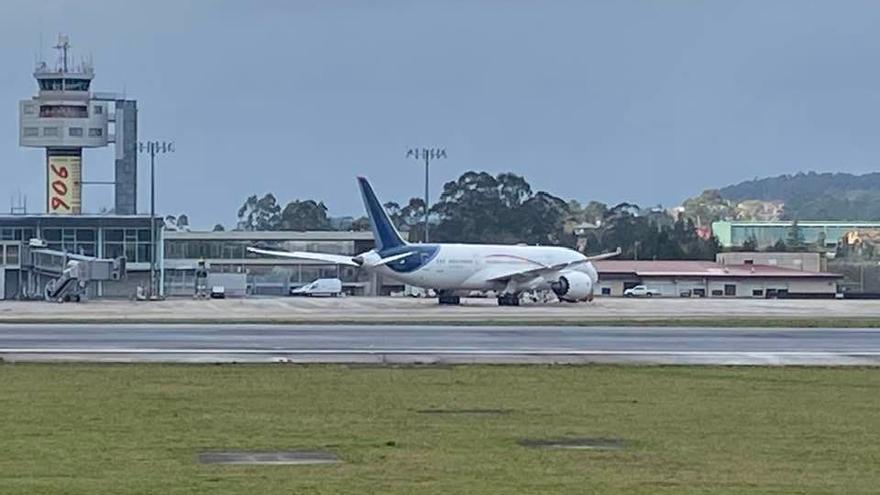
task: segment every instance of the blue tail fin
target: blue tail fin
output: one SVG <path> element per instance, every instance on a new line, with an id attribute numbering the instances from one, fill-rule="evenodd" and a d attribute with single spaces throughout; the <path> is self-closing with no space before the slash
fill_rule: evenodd
<path id="1" fill-rule="evenodd" d="M 391 221 L 387 213 L 377 198 L 369 182 L 364 177 L 358 177 L 358 181 L 367 214 L 370 220 L 374 236 L 377 251 L 381 251 L 405 245 L 406 243 L 402 238 Z"/>

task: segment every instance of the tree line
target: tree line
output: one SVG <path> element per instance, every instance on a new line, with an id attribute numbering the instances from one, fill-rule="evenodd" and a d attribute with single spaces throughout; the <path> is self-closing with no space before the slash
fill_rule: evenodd
<path id="1" fill-rule="evenodd" d="M 468 171 L 453 181 L 445 183 L 439 199 L 430 208 L 430 241 L 435 242 L 450 242 L 552 245 L 571 247 L 590 254 L 622 249 L 621 259 L 698 259 L 713 260 L 720 247 L 714 238 L 701 236 L 693 222 L 683 217 L 673 219 L 660 209 L 641 210 L 636 204 L 622 203 L 611 207 L 598 201 L 590 201 L 583 205 L 575 200 L 566 201 L 546 191 L 534 191 L 524 177 L 512 173 L 490 174 L 486 172 Z M 369 230 L 368 218 L 332 219 L 324 202 L 309 199 L 292 201 L 282 206 L 272 193 L 261 196 L 253 195 L 247 198 L 237 212 L 236 230 L 254 231 L 259 230 Z M 422 198 L 412 198 L 406 203 L 389 202 L 384 205 L 392 220 L 400 230 L 408 232 L 409 239 L 416 242 L 424 239 L 424 218 L 426 206 Z"/>

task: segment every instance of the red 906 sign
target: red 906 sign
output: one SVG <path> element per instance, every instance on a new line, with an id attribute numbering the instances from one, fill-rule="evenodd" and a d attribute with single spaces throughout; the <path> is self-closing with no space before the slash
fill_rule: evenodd
<path id="1" fill-rule="evenodd" d="M 70 211 L 71 207 L 66 199 L 69 189 L 65 181 L 69 178 L 69 168 L 65 165 L 58 165 L 50 164 L 50 186 L 53 193 L 50 197 L 50 206 L 53 211 L 60 209 L 66 211 Z"/>
<path id="2" fill-rule="evenodd" d="M 81 162 L 79 157 L 72 157 L 56 156 L 49 157 L 47 175 L 48 209 L 50 213 L 65 214 L 75 214 L 80 212 L 80 170 Z"/>

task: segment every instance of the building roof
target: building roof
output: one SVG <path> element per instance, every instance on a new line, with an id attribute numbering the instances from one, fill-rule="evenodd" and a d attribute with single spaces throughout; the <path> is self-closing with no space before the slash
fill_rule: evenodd
<path id="1" fill-rule="evenodd" d="M 813 220 L 798 220 L 797 222 L 799 227 L 880 227 L 880 221 L 835 221 Z M 764 221 L 740 220 L 720 220 L 712 223 L 713 227 L 717 225 L 719 226 L 728 225 L 735 227 L 789 227 L 793 225 L 794 221 L 790 220 Z"/>
<path id="2" fill-rule="evenodd" d="M 166 231 L 163 236 L 167 240 L 207 240 L 230 241 L 373 241 L 373 235 L 371 231 L 221 231 L 217 232 L 197 231 Z"/>
<path id="3" fill-rule="evenodd" d="M 38 225 L 44 227 L 78 227 L 83 228 L 106 227 L 128 227 L 133 226 L 149 228 L 150 215 L 104 215 L 96 214 L 74 215 L 42 214 L 14 214 L 12 215 L 0 215 L 0 227 L 32 227 Z M 161 225 L 161 217 L 156 217 L 156 222 Z"/>
<path id="4" fill-rule="evenodd" d="M 733 278 L 842 278 L 839 274 L 798 270 L 775 266 L 754 264 L 750 265 L 724 265 L 709 261 L 641 261 L 619 260 L 602 260 L 594 263 L 599 274 L 614 275 L 631 275 L 639 277 L 710 277 Z"/>

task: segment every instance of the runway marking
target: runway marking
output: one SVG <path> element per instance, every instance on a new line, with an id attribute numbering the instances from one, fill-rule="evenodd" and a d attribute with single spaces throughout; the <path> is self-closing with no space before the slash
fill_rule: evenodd
<path id="1" fill-rule="evenodd" d="M 705 356 L 709 357 L 764 356 L 802 356 L 806 357 L 839 356 L 863 356 L 880 357 L 880 351 L 845 350 L 829 351 L 671 351 L 653 350 L 649 351 L 625 350 L 526 350 L 515 349 L 509 350 L 498 349 L 492 350 L 456 349 L 282 349 L 157 349 L 153 348 L 137 349 L 89 348 L 82 349 L 69 348 L 9 348 L 0 350 L 0 354 L 311 354 L 315 355 L 358 354 L 368 355 L 381 354 L 493 355 L 526 355 L 547 356 L 562 355 L 581 356 L 600 355 L 663 356 Z"/>
<path id="2" fill-rule="evenodd" d="M 250 331 L 261 330 L 275 332 L 284 330 L 292 332 L 317 331 L 332 333 L 379 330 L 398 333 L 407 332 L 432 332 L 445 331 L 468 332 L 492 332 L 505 333 L 527 331 L 537 333 L 549 331 L 580 332 L 611 332 L 623 334 L 645 332 L 655 333 L 660 336 L 676 332 L 682 333 L 713 332 L 713 337 L 728 334 L 757 333 L 786 333 L 790 332 L 817 333 L 880 333 L 880 328 L 872 327 L 831 327 L 827 328 L 807 327 L 735 327 L 701 326 L 635 326 L 589 325 L 579 326 L 576 322 L 569 325 L 487 325 L 457 324 L 427 325 L 423 324 L 347 323 L 240 323 L 231 322 L 194 323 L 77 323 L 69 324 L 61 322 L 43 323 L 10 323 L 0 322 L 0 337 L 7 337 L 7 333 L 15 330 L 36 328 L 56 331 L 59 329 L 88 330 L 95 334 L 99 331 L 128 332 L 160 328 L 160 332 L 173 333 L 176 328 L 203 333 L 208 333 L 233 329 Z"/>

